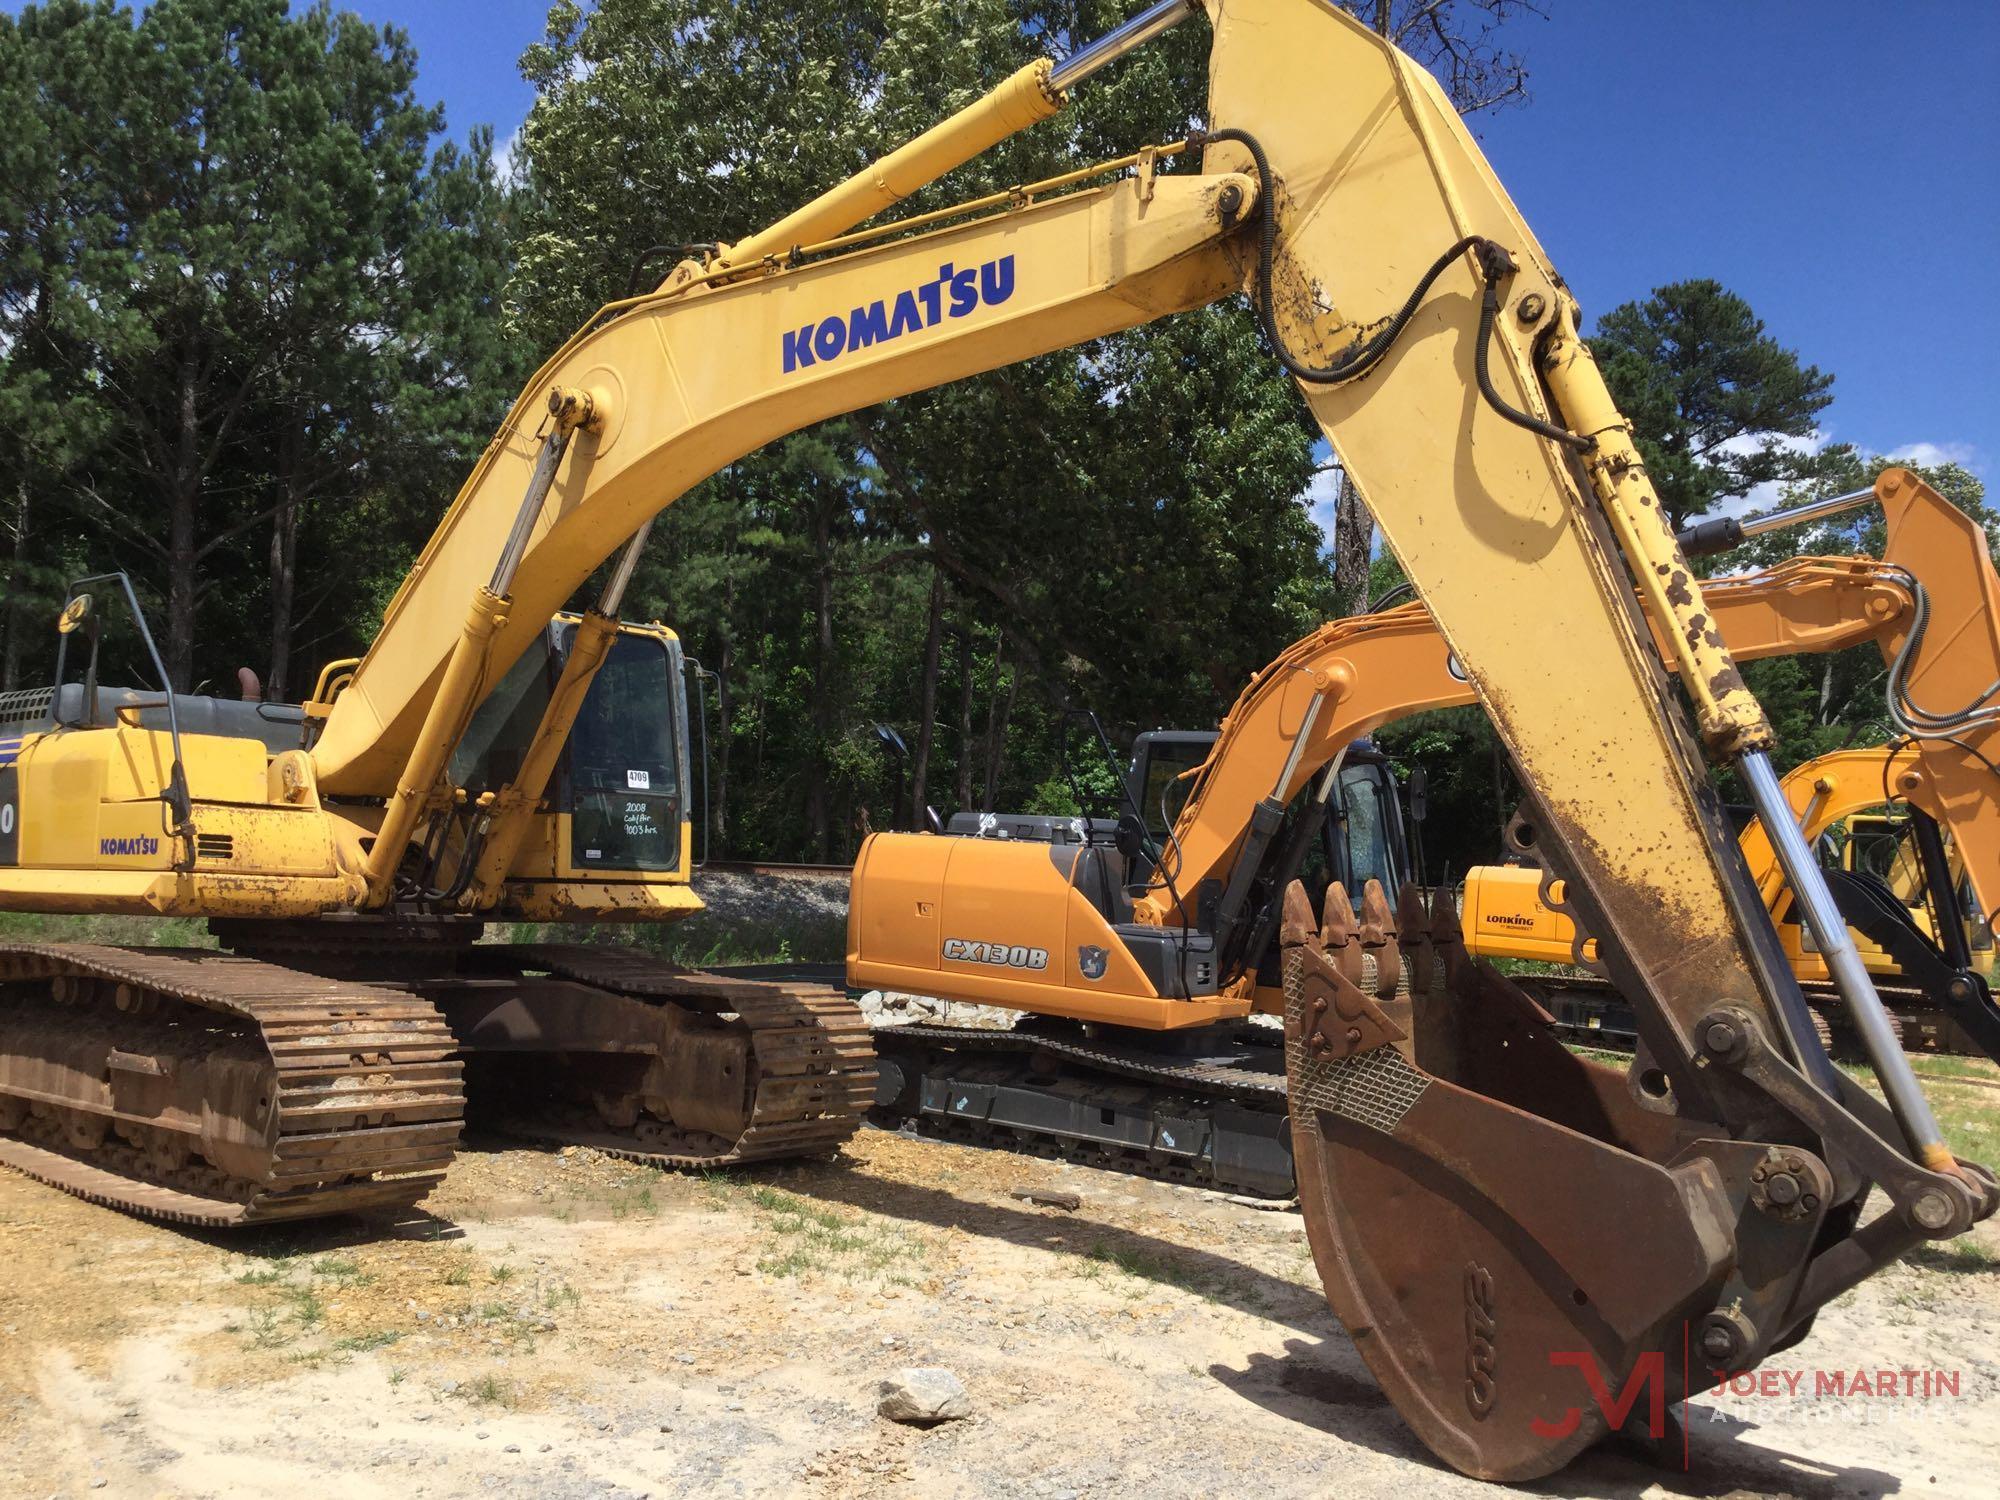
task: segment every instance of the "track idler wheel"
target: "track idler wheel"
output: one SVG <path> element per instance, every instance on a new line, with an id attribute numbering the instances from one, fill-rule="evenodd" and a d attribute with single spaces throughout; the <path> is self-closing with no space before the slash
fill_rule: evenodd
<path id="1" fill-rule="evenodd" d="M 1310 1243 L 1331 1305 L 1402 1417 L 1441 1458 L 1473 1477 L 1514 1482 L 1547 1475 L 1614 1429 L 1658 1441 L 1684 1388 L 1687 1328 L 1712 1310 L 1734 1256 L 1734 1211 L 1710 1162 L 1686 1154 L 1693 1131 L 1629 1101 L 1621 1073 L 1577 1058 L 1554 1038 L 1545 1013 L 1506 980 L 1466 959 L 1448 891 L 1427 912 L 1414 890 L 1403 891 L 1393 940 L 1410 1006 L 1408 1026 L 1350 981 L 1314 923 L 1303 890 L 1291 890 L 1282 934 L 1288 1069 L 1299 1192 Z M 1335 943 L 1356 927 L 1343 893 L 1332 892 L 1325 911 Z"/>

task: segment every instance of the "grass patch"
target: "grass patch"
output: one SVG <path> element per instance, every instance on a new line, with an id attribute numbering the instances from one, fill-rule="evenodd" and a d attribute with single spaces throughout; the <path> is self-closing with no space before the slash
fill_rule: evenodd
<path id="1" fill-rule="evenodd" d="M 1922 1075 L 1951 1079 L 1973 1079 L 1988 1082 L 2000 1082 L 2000 1070 L 1996 1070 L 1995 1065 L 1986 1059 L 1939 1054 L 1912 1054 L 1911 1059 L 1914 1070 Z"/>
<path id="2" fill-rule="evenodd" d="M 515 1392 L 513 1386 L 489 1373 L 461 1387 L 461 1394 L 470 1402 L 477 1405 L 488 1405 L 495 1404 L 511 1407 L 515 1404 Z"/>
<path id="3" fill-rule="evenodd" d="M 310 1271 L 313 1277 L 333 1282 L 338 1287 L 364 1287 L 373 1283 L 374 1277 L 362 1270 L 359 1264 L 350 1258 L 330 1255 L 321 1257 L 311 1264 Z"/>
<path id="4" fill-rule="evenodd" d="M 1217 1281 L 1215 1277 L 1192 1271 L 1165 1258 L 1134 1250 L 1111 1247 L 1100 1241 L 1093 1244 L 1086 1254 L 1086 1262 L 1113 1268 L 1135 1281 L 1171 1287 L 1209 1301 L 1216 1300 Z"/>
<path id="5" fill-rule="evenodd" d="M 281 1297 L 287 1305 L 286 1316 L 303 1331 L 315 1331 L 325 1322 L 325 1305 L 311 1286 L 287 1285 L 281 1289 Z"/>
<path id="6" fill-rule="evenodd" d="M 1960 1158 L 1992 1165 L 2000 1161 L 2000 1089 L 1977 1086 L 1989 1082 L 2000 1082 L 2000 1069 L 1987 1060 L 1931 1054 L 1911 1054 L 1912 1069 L 1927 1083 L 1926 1091 L 1943 1128 L 1947 1145 Z M 1842 1070 L 1873 1093 L 1881 1094 L 1871 1069 L 1865 1064 L 1841 1063 Z"/>
<path id="7" fill-rule="evenodd" d="M 402 1336 L 399 1331 L 383 1329 L 360 1335 L 337 1339 L 331 1346 L 334 1352 L 347 1354 L 369 1352 L 390 1346 L 399 1341 Z"/>
<path id="8" fill-rule="evenodd" d="M 1591 977 L 1591 971 L 1575 965 L 1551 961 L 1514 958 L 1497 958 L 1488 960 L 1499 973 L 1506 976 L 1568 977 L 1572 978 Z"/>
<path id="9" fill-rule="evenodd" d="M 609 1200 L 608 1207 L 614 1219 L 622 1220 L 629 1217 L 654 1217 L 660 1212 L 660 1206 L 649 1186 L 640 1188 L 635 1192 L 615 1195 Z"/>
<path id="10" fill-rule="evenodd" d="M 520 923 L 493 929 L 494 940 L 516 943 L 558 942 L 637 947 L 673 963 L 696 967 L 719 965 L 802 962 L 825 963 L 841 961 L 846 953 L 846 918 L 840 915 L 800 919 L 757 919 L 734 910 L 713 910 L 669 924 L 599 924 L 583 927 Z"/>
<path id="11" fill-rule="evenodd" d="M 813 1203 L 768 1185 L 757 1185 L 747 1194 L 754 1205 L 769 1215 L 768 1226 L 777 1241 L 756 1264 L 766 1274 L 794 1279 L 816 1274 L 834 1275 L 846 1280 L 883 1279 L 898 1285 L 914 1285 L 910 1263 L 921 1257 L 923 1247 L 898 1229 L 867 1217 Z"/>
<path id="12" fill-rule="evenodd" d="M 156 946 L 213 949 L 219 946 L 201 919 L 90 915 L 66 916 L 24 912 L 0 912 L 0 938 L 18 941 L 60 943 L 95 943 L 126 946 Z"/>
<path id="13" fill-rule="evenodd" d="M 292 1342 L 295 1334 L 282 1326 L 276 1311 L 268 1306 L 250 1309 L 245 1326 L 256 1348 L 271 1349 L 282 1347 Z"/>
<path id="14" fill-rule="evenodd" d="M 1952 1274 L 1962 1274 L 1993 1270 L 2000 1265 L 2000 1257 L 1984 1245 L 1963 1236 L 1957 1239 L 1939 1244 L 1923 1244 L 1908 1255 L 1909 1262 L 1922 1268 Z"/>
<path id="15" fill-rule="evenodd" d="M 472 1278 L 473 1264 L 470 1256 L 462 1256 L 454 1259 L 453 1263 L 443 1272 L 441 1279 L 444 1285 L 457 1287 L 469 1286 Z"/>
<path id="16" fill-rule="evenodd" d="M 355 1257 L 330 1252 L 313 1256 L 289 1255 L 251 1268 L 234 1277 L 235 1284 L 254 1289 L 254 1300 L 241 1316 L 225 1324 L 225 1330 L 246 1338 L 254 1348 L 288 1349 L 287 1362 L 311 1367 L 390 1346 L 405 1336 L 403 1331 L 390 1327 L 340 1326 L 333 1316 L 343 1292 L 372 1285 L 378 1279 Z M 359 1321 L 359 1308 L 347 1315 Z"/>

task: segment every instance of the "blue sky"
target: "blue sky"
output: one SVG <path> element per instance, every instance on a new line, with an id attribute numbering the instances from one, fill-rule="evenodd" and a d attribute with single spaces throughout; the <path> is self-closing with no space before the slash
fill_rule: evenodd
<path id="1" fill-rule="evenodd" d="M 1531 67 L 1532 103 L 1476 122 L 1496 169 L 1591 315 L 1670 280 L 1711 275 L 1747 298 L 1776 336 L 1837 377 L 1824 435 L 1879 451 L 1954 457 L 2000 485 L 2000 279 L 1991 268 L 2000 232 L 2000 5 L 1921 0 L 1892 8 L 1864 0 L 1613 3 L 1609 0 L 1545 0 L 1552 19 L 1511 22 L 1503 34 Z M 343 7 L 408 29 L 421 55 L 420 91 L 446 106 L 454 135 L 488 122 L 504 142 L 533 103 L 515 60 L 543 29 L 544 0 L 344 0 Z"/>

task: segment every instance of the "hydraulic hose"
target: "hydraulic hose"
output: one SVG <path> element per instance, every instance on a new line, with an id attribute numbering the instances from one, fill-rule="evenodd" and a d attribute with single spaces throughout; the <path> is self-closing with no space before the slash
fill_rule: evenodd
<path id="1" fill-rule="evenodd" d="M 1581 453 L 1595 448 L 1594 440 L 1541 420 L 1503 400 L 1491 380 L 1489 348 L 1499 309 L 1499 285 L 1517 269 L 1507 249 L 1479 235 L 1466 235 L 1442 252 L 1426 270 L 1397 312 L 1375 333 L 1324 367 L 1301 362 L 1284 344 L 1275 316 L 1274 272 L 1278 230 L 1271 169 L 1264 149 L 1251 133 L 1231 127 L 1209 132 L 1206 140 L 1240 143 L 1250 154 L 1259 183 L 1257 205 L 1259 248 L 1254 305 L 1264 338 L 1281 366 L 1298 380 L 1311 385 L 1332 386 L 1363 378 L 1379 365 L 1407 327 L 1435 283 L 1468 249 L 1476 254 L 1484 287 L 1475 352 L 1475 375 L 1482 398 L 1505 420 Z"/>

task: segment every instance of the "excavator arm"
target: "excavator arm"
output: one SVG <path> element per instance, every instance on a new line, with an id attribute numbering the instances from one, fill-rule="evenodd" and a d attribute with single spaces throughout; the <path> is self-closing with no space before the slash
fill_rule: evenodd
<path id="1" fill-rule="evenodd" d="M 1206 0 L 1213 42 L 1199 171 L 1135 175 L 1094 187 L 1059 178 L 944 218 L 857 234 L 854 225 L 996 140 L 1060 108 L 1067 89 L 1197 6 L 1164 0 L 1055 70 L 1036 68 L 770 230 L 603 312 L 536 374 L 386 614 L 381 634 L 323 718 L 311 763 L 320 793 L 381 812 L 366 854 L 366 906 L 391 904 L 400 860 L 451 799 L 444 771 L 476 705 L 568 596 L 655 513 L 733 459 L 808 423 L 1243 292 L 1430 611 L 1366 627 L 1449 652 L 1542 803 L 1548 850 L 1641 1022 L 1646 1093 L 1628 1096 L 1528 1036 L 1509 1052 L 1455 973 L 1417 1035 L 1458 1037 L 1450 1048 L 1329 1050 L 1305 981 L 1287 985 L 1294 1139 L 1314 1250 L 1331 1298 L 1399 1408 L 1438 1453 L 1468 1472 L 1512 1479 L 1547 1473 L 1608 1429 L 1604 1412 L 1565 1418 L 1583 1384 L 1556 1356 L 1586 1350 L 1617 1383 L 1691 1338 L 1710 1368 L 1745 1368 L 1802 1330 L 1814 1308 L 1920 1237 L 1953 1234 L 1992 1207 L 1990 1180 L 1953 1162 L 1906 1062 L 1878 1046 L 1888 1024 L 1858 962 L 1842 969 L 1895 1116 L 1843 1082 L 1827 1064 L 1705 777 L 1700 746 L 1737 764 L 1763 801 L 1781 800 L 1766 754 L 1771 739 L 1578 330 L 1576 305 L 1434 81 L 1380 37 L 1319 0 Z M 1785 868 L 1820 927 L 1832 922 L 1810 855 L 1784 844 Z M 1636 600 L 1658 621 L 1700 729 L 1689 734 Z M 1857 1233 L 1857 1205 L 1872 1180 L 1895 1207 Z M 1802 1190 L 1778 1210 L 1758 1186 L 1775 1170 Z M 1306 693 L 1336 707 L 1353 685 L 1330 672 Z M 1464 685 L 1435 659 L 1423 669 L 1452 702 Z M 1290 931 L 1288 965 L 1311 946 Z"/>
<path id="2" fill-rule="evenodd" d="M 449 798 L 441 775 L 478 702 L 564 600 L 653 514 L 729 460 L 810 422 L 1248 290 L 1270 335 L 1530 782 L 1542 789 L 1581 914 L 1613 943 L 1663 1069 L 1689 1097 L 1712 1094 L 1691 1029 L 1716 1004 L 1762 1016 L 1783 1051 L 1801 1047 L 1807 1015 L 1762 926 L 1689 737 L 1637 628 L 1627 569 L 1662 620 L 1711 747 L 1759 757 L 1770 735 L 1729 661 L 1574 320 L 1574 302 L 1432 79 L 1377 35 L 1315 0 L 1227 0 L 1209 7 L 1214 31 L 1203 170 L 1011 197 L 970 222 L 879 244 L 846 231 L 884 202 L 1057 105 L 1080 66 L 1022 75 L 871 171 L 709 266 L 686 263 L 655 293 L 607 308 L 537 372 L 386 613 L 381 634 L 325 715 L 312 759 L 321 794 L 383 801 L 366 868 L 369 905 L 389 903 L 403 854 Z M 1163 2 L 1145 12 L 1155 29 L 1190 10 Z M 1592 703 L 1591 733 L 1572 732 L 1571 705 Z M 1936 1156 L 1936 1124 L 1919 1118 L 1914 1134 Z"/>

